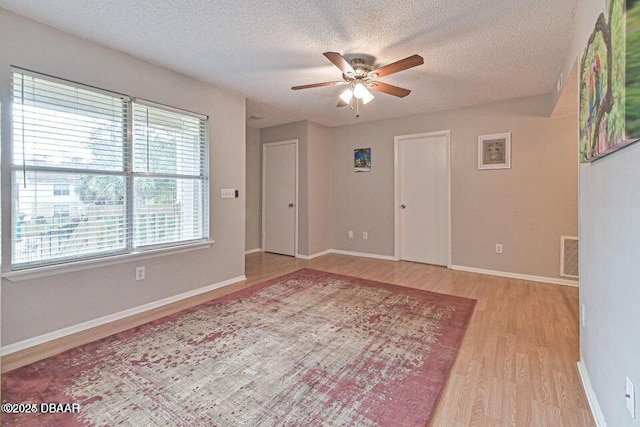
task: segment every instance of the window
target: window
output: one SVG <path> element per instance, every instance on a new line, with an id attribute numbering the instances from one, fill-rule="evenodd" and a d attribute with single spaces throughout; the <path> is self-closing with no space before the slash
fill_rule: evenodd
<path id="1" fill-rule="evenodd" d="M 17 269 L 127 253 L 206 240 L 208 236 L 207 118 L 198 115 L 132 99 L 128 97 L 16 70 L 13 74 L 12 253 L 12 268 Z M 64 195 L 64 205 L 54 202 Z"/>
<path id="2" fill-rule="evenodd" d="M 133 103 L 133 141 L 134 245 L 138 247 L 161 244 L 172 241 L 196 239 L 203 235 L 205 224 L 203 223 L 205 206 L 204 201 L 205 147 L 203 143 L 205 133 L 204 122 L 198 118 L 137 103 Z"/>
<path id="3" fill-rule="evenodd" d="M 59 227 L 63 225 L 65 220 L 70 217 L 70 205 L 53 205 L 53 216 L 54 224 Z"/>
<path id="4" fill-rule="evenodd" d="M 53 195 L 56 196 L 67 196 L 70 194 L 69 189 L 69 184 L 54 184 L 53 191 Z"/>

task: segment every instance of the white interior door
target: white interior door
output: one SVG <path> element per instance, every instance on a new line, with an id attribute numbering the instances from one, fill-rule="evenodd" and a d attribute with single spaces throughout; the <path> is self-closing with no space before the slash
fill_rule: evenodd
<path id="1" fill-rule="evenodd" d="M 399 239 L 397 243 L 398 257 L 404 260 L 445 266 L 449 264 L 450 243 L 449 218 L 450 214 L 449 177 L 449 132 L 439 132 L 430 134 L 413 135 L 396 138 L 397 162 L 397 216 L 399 223 L 396 229 Z"/>
<path id="2" fill-rule="evenodd" d="M 263 246 L 263 251 L 293 256 L 296 252 L 297 204 L 297 140 L 274 143 L 264 144 L 263 149 Z"/>

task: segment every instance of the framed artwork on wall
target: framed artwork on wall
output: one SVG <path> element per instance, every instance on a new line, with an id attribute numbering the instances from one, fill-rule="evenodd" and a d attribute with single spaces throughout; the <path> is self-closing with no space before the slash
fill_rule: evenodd
<path id="1" fill-rule="evenodd" d="M 502 134 L 482 135 L 478 137 L 478 169 L 505 169 L 510 168 L 511 134 L 509 133 L 500 133 Z"/>
<path id="2" fill-rule="evenodd" d="M 640 0 L 606 0 L 605 11 L 598 16 L 594 29 L 589 38 L 580 62 L 580 108 L 579 115 L 580 137 L 580 162 L 584 163 L 596 160 L 640 140 Z"/>
<path id="3" fill-rule="evenodd" d="M 371 148 L 361 148 L 359 149 L 354 149 L 354 172 L 367 172 L 371 171 Z"/>

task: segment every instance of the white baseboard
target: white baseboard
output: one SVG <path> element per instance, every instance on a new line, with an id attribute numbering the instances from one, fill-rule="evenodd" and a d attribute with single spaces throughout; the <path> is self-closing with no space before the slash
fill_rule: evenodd
<path id="1" fill-rule="evenodd" d="M 332 253 L 351 256 L 370 258 L 385 260 L 394 261 L 398 261 L 398 259 L 392 256 L 387 256 L 376 254 L 356 252 L 340 250 L 333 249 L 329 251 Z"/>
<path id="2" fill-rule="evenodd" d="M 230 279 L 200 288 L 139 306 L 95 319 L 25 340 L 4 346 L 0 350 L 0 355 L 4 356 L 57 339 L 100 326 L 157 308 L 182 300 L 233 284 L 247 279 L 245 275 Z"/>
<path id="3" fill-rule="evenodd" d="M 253 249 L 245 251 L 245 255 L 251 254 L 253 253 L 260 252 L 263 250 L 260 248 L 256 248 L 254 249 Z"/>
<path id="4" fill-rule="evenodd" d="M 327 255 L 332 253 L 337 254 L 360 257 L 371 258 L 386 260 L 397 261 L 397 258 L 393 257 L 375 254 L 367 253 L 355 252 L 333 249 L 329 249 L 327 250 L 310 255 L 297 254 L 296 258 L 304 259 L 305 260 L 310 260 L 322 256 Z"/>
<path id="5" fill-rule="evenodd" d="M 297 258 L 308 260 L 309 260 L 325 255 L 329 254 L 333 251 L 330 249 L 310 255 L 297 254 L 296 257 Z"/>
<path id="6" fill-rule="evenodd" d="M 563 279 L 539 276 L 528 275 L 524 274 L 499 271 L 455 265 L 449 266 L 453 270 L 463 271 L 476 273 L 524 280 L 568 286 L 576 287 L 580 286 L 578 281 Z"/>
<path id="7" fill-rule="evenodd" d="M 595 422 L 598 427 L 606 427 L 606 423 L 601 409 L 598 402 L 594 391 L 591 385 L 590 380 L 584 361 L 581 359 L 577 363 L 579 373 L 588 401 L 590 408 L 594 418 Z"/>

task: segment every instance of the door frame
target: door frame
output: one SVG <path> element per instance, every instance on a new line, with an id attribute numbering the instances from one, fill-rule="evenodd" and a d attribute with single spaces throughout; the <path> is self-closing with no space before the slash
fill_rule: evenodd
<path id="1" fill-rule="evenodd" d="M 265 210 L 266 204 L 265 197 L 266 193 L 265 189 L 266 181 L 266 158 L 265 153 L 267 148 L 280 145 L 294 144 L 295 150 L 295 182 L 294 207 L 295 211 L 294 218 L 294 257 L 298 257 L 298 192 L 299 188 L 298 181 L 299 177 L 298 176 L 299 170 L 298 166 L 299 162 L 298 157 L 298 139 L 294 139 L 292 140 L 280 141 L 262 144 L 262 149 L 261 154 L 262 158 L 261 167 L 262 165 L 261 181 L 261 241 L 262 251 L 265 251 Z"/>
<path id="2" fill-rule="evenodd" d="M 450 130 L 439 131 L 416 134 L 394 136 L 394 219 L 395 231 L 395 251 L 394 256 L 396 260 L 401 260 L 400 215 L 400 174 L 399 149 L 402 141 L 427 137 L 444 136 L 446 140 L 446 155 L 447 199 L 447 252 L 446 256 L 447 262 L 447 268 L 451 268 L 452 263 L 451 248 L 452 250 L 451 235 L 451 143 Z"/>

